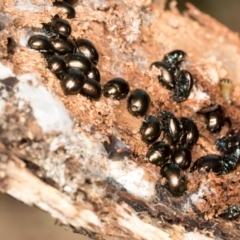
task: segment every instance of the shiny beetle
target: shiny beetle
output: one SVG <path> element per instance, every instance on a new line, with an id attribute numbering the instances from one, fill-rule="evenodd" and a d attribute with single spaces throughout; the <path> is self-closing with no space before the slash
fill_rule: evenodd
<path id="1" fill-rule="evenodd" d="M 66 96 L 67 95 L 71 95 L 80 93 L 81 89 L 82 89 L 86 79 L 85 75 L 80 71 L 75 69 L 69 69 L 64 75 L 62 80 L 60 81 L 62 89 Z"/>
<path id="2" fill-rule="evenodd" d="M 92 69 L 87 75 L 87 77 L 92 79 L 100 83 L 101 79 L 101 77 L 100 73 L 97 68 L 96 66 L 92 65 Z"/>
<path id="3" fill-rule="evenodd" d="M 153 63 L 152 63 L 150 68 L 153 70 L 156 69 L 156 74 L 159 81 L 162 85 L 164 87 L 170 90 L 174 89 L 175 83 L 175 79 L 174 74 L 172 69 L 167 63 L 161 62 L 155 62 Z"/>
<path id="4" fill-rule="evenodd" d="M 56 0 L 56 2 L 66 2 L 71 5 L 73 5 L 77 3 L 79 1 L 77 0 Z"/>
<path id="5" fill-rule="evenodd" d="M 52 37 L 57 37 L 61 36 L 65 37 L 69 37 L 71 33 L 71 27 L 67 20 L 62 19 L 57 15 L 55 15 L 52 19 L 50 23 L 42 23 L 43 27 L 43 29 L 46 35 L 51 38 Z"/>
<path id="6" fill-rule="evenodd" d="M 88 58 L 82 54 L 76 53 L 71 53 L 73 54 L 69 54 L 66 58 L 66 64 L 68 68 L 73 68 L 77 69 L 81 71 L 86 75 L 87 75 L 91 72 L 92 68 L 92 64 Z"/>
<path id="7" fill-rule="evenodd" d="M 75 47 L 73 42 L 69 39 L 62 37 L 58 37 L 60 38 L 52 39 L 51 42 L 52 44 L 56 53 L 58 53 L 60 55 L 64 55 L 72 53 L 75 51 Z"/>
<path id="8" fill-rule="evenodd" d="M 236 131 L 238 132 L 232 132 L 227 135 L 220 138 L 216 139 L 215 144 L 217 150 L 223 153 L 228 153 L 233 150 L 233 148 L 240 145 L 240 130 Z"/>
<path id="9" fill-rule="evenodd" d="M 161 169 L 161 170 L 160 174 L 164 177 L 166 178 L 167 182 L 166 181 L 166 186 L 173 196 L 182 196 L 183 194 L 187 189 L 187 182 L 183 172 L 179 166 L 175 164 L 169 163 L 171 164 L 165 164 Z"/>
<path id="10" fill-rule="evenodd" d="M 101 88 L 100 84 L 96 81 L 92 79 L 88 78 L 87 78 L 84 84 L 82 90 L 81 88 L 80 94 L 83 95 L 92 100 L 92 99 L 95 100 L 99 100 L 101 97 L 102 91 L 101 93 Z"/>
<path id="11" fill-rule="evenodd" d="M 214 172 L 218 175 L 222 174 L 223 171 L 224 161 L 222 156 L 214 154 L 209 154 L 211 155 L 208 155 L 201 157 L 195 161 L 193 167 L 191 168 L 191 172 L 192 171 L 199 169 L 197 170 L 204 170 L 207 172 L 213 171 Z"/>
<path id="12" fill-rule="evenodd" d="M 127 107 L 129 112 L 134 116 L 143 116 L 147 111 L 150 105 L 150 97 L 147 92 L 141 89 L 135 89 L 130 95 L 127 102 Z"/>
<path id="13" fill-rule="evenodd" d="M 47 66 L 51 72 L 55 74 L 57 77 L 61 79 L 63 77 L 61 77 L 64 73 L 66 70 L 66 64 L 64 60 L 61 56 L 57 55 L 54 55 L 46 59 L 47 63 Z"/>
<path id="14" fill-rule="evenodd" d="M 224 112 L 221 107 L 220 105 L 209 105 L 211 106 L 202 109 L 197 113 L 203 114 L 205 115 L 207 124 L 207 128 L 210 132 L 215 133 L 220 131 L 224 125 L 225 123 L 225 116 Z"/>
<path id="15" fill-rule="evenodd" d="M 224 154 L 223 157 L 223 161 L 224 161 L 222 173 L 225 174 L 226 174 L 234 170 L 235 170 L 238 165 L 240 161 L 240 146 L 236 146 L 232 148 L 230 152 Z"/>
<path id="16" fill-rule="evenodd" d="M 191 73 L 186 70 L 181 70 L 178 75 L 175 82 L 174 92 L 173 96 L 173 100 L 177 102 L 181 102 L 187 99 L 189 96 L 193 86 L 193 79 Z"/>
<path id="17" fill-rule="evenodd" d="M 240 205 L 235 205 L 237 206 L 233 206 L 223 211 L 219 216 L 223 218 L 229 219 L 233 219 L 239 217 L 240 215 Z"/>
<path id="18" fill-rule="evenodd" d="M 51 43 L 47 37 L 42 35 L 33 35 L 33 37 L 32 35 L 28 41 L 28 46 L 32 49 L 37 50 L 41 52 L 53 52 L 54 49 Z"/>
<path id="19" fill-rule="evenodd" d="M 187 55 L 184 51 L 180 50 L 173 50 L 164 56 L 163 61 L 164 62 L 168 64 L 171 67 L 172 71 L 173 72 L 175 77 L 178 75 L 181 69 L 181 66 L 182 60 L 183 62 Z"/>
<path id="20" fill-rule="evenodd" d="M 51 25 L 51 30 L 55 32 L 57 34 L 61 36 L 68 37 L 71 35 L 71 30 L 72 32 L 71 26 L 68 21 L 65 20 L 60 18 L 58 15 L 56 15 L 52 18 Z"/>
<path id="21" fill-rule="evenodd" d="M 99 55 L 97 50 L 91 41 L 90 41 L 86 39 L 82 39 L 78 38 L 80 39 L 75 40 L 77 51 L 77 52 L 82 54 L 84 55 L 95 65 L 97 64 L 99 59 Z"/>
<path id="22" fill-rule="evenodd" d="M 184 60 L 187 55 L 184 51 L 180 50 L 174 50 L 168 53 L 164 56 L 163 61 L 171 65 L 175 65 L 180 63 Z"/>
<path id="23" fill-rule="evenodd" d="M 146 142 L 147 143 L 152 143 L 157 140 L 161 133 L 160 124 L 158 118 L 157 118 L 154 116 L 146 116 L 144 120 L 140 129 L 140 132 L 142 141 Z"/>
<path id="24" fill-rule="evenodd" d="M 111 97 L 118 100 L 123 99 L 126 97 L 129 92 L 129 85 L 127 81 L 122 78 L 113 78 L 113 79 L 107 82 L 103 87 L 103 95 L 107 98 Z"/>
<path id="25" fill-rule="evenodd" d="M 193 120 L 190 119 L 185 117 L 181 117 L 179 120 L 182 131 L 180 136 L 179 143 L 185 147 L 186 148 L 192 148 L 194 144 L 198 141 L 199 136 L 199 132 L 197 127 Z"/>
<path id="26" fill-rule="evenodd" d="M 150 163 L 160 166 L 161 166 L 165 163 L 171 160 L 172 154 L 172 153 L 171 149 L 169 145 L 162 141 L 161 141 L 153 144 L 149 149 L 145 157 L 145 160 Z"/>
<path id="27" fill-rule="evenodd" d="M 163 130 L 164 134 L 167 138 L 169 143 L 172 144 L 176 143 L 181 135 L 181 130 L 180 123 L 176 117 L 170 112 L 166 111 L 160 111 L 160 115 L 158 117 L 159 120 L 161 125 L 161 130 Z"/>
<path id="28" fill-rule="evenodd" d="M 231 96 L 233 88 L 233 85 L 231 80 L 227 79 L 221 79 L 219 82 L 220 90 L 222 97 L 226 100 L 228 104 L 231 104 Z"/>
<path id="29" fill-rule="evenodd" d="M 54 3 L 53 1 L 53 6 L 54 6 L 63 11 L 67 16 L 67 18 L 74 18 L 76 14 L 75 10 L 69 3 L 65 2 L 63 2 L 55 1 Z"/>
<path id="30" fill-rule="evenodd" d="M 180 146 L 174 153 L 172 159 L 173 163 L 178 165 L 182 170 L 184 170 L 188 169 L 191 163 L 192 158 L 191 155 L 191 151 L 188 149 L 182 146 Z"/>

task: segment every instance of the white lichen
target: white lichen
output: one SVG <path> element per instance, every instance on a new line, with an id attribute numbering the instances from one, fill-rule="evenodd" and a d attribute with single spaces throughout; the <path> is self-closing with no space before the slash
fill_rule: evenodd
<path id="1" fill-rule="evenodd" d="M 194 240 L 192 239 L 197 240 L 212 240 L 212 238 L 210 238 L 204 235 L 197 232 L 187 232 L 189 233 L 185 233 L 184 238 L 184 240 Z"/>
<path id="2" fill-rule="evenodd" d="M 34 31 L 30 28 L 25 28 L 21 30 L 20 33 L 19 45 L 24 47 L 28 47 L 28 41 L 30 37 L 36 34 L 41 34 L 39 33 L 43 34 L 44 33 L 39 30 L 40 31 Z M 31 50 L 34 51 L 36 50 Z"/>
<path id="3" fill-rule="evenodd" d="M 0 80 L 2 80 L 9 77 L 13 77 L 14 75 L 11 69 L 9 68 L 11 67 L 4 66 L 0 61 Z"/>
<path id="4" fill-rule="evenodd" d="M 194 99 L 192 100 L 199 102 L 197 103 L 208 101 L 210 99 L 209 95 L 200 88 L 199 88 L 195 86 L 193 86 L 192 90 L 188 98 L 189 99 Z M 201 107 L 200 108 L 200 104 L 192 104 L 191 106 L 195 112 L 199 111 Z"/>
<path id="5" fill-rule="evenodd" d="M 51 10 L 51 6 L 48 1 L 44 0 L 16 0 L 14 4 L 15 7 L 20 10 L 23 11 L 40 12 L 49 11 Z"/>
<path id="6" fill-rule="evenodd" d="M 140 30 L 141 23 L 141 19 L 138 12 L 139 8 L 138 7 L 134 7 L 130 9 L 129 9 L 127 14 L 126 14 L 124 19 L 125 21 L 125 29 L 122 33 L 125 35 L 125 39 L 126 39 L 128 43 L 132 43 L 132 42 L 136 41 L 141 31 Z M 135 17 L 138 16 L 140 17 Z"/>
<path id="7" fill-rule="evenodd" d="M 69 116 L 69 115 L 62 103 L 57 100 L 48 92 L 44 86 L 40 84 L 38 75 L 34 74 L 26 74 L 16 77 L 19 79 L 19 83 L 14 87 L 15 95 L 19 100 L 19 108 L 22 109 L 25 102 L 28 102 L 32 108 L 34 117 L 35 117 L 39 125 L 45 133 L 57 132 L 61 133 L 52 139 L 49 149 L 52 153 L 61 147 L 64 147 L 66 151 L 66 157 L 71 156 L 81 159 L 83 166 L 87 169 L 91 169 L 92 173 L 103 178 L 113 178 L 131 193 L 142 198 L 149 199 L 155 194 L 154 186 L 154 182 L 150 182 L 144 179 L 144 169 L 127 159 L 123 161 L 113 161 L 109 159 L 105 150 L 101 142 L 99 142 L 87 136 L 83 132 L 75 133 L 72 131 L 73 123 Z M 64 167 L 65 165 L 52 157 L 44 160 L 45 162 L 43 165 L 47 167 L 45 170 L 48 176 L 57 182 L 62 186 L 66 183 L 64 171 Z M 105 137 L 97 133 L 97 139 L 104 139 Z M 96 162 L 96 159 L 101 159 L 100 161 Z"/>
<path id="8" fill-rule="evenodd" d="M 0 84 L 2 79 L 3 80 L 9 77 L 13 77 L 14 75 L 11 69 L 10 68 L 5 66 L 0 62 Z M 6 100 L 8 97 L 9 96 L 8 93 L 5 88 L 2 88 L 1 90 L 0 107 L 0 116 L 4 114 L 6 102 Z"/>
<path id="9" fill-rule="evenodd" d="M 19 99 L 28 101 L 33 110 L 33 114 L 37 121 L 40 126 L 45 133 L 50 132 L 59 132 L 68 133 L 72 131 L 73 123 L 69 116 L 67 111 L 63 104 L 58 100 L 53 97 L 47 90 L 44 86 L 39 83 L 39 78 L 37 74 L 32 73 L 30 74 L 26 74 L 19 76 L 15 76 L 19 79 L 19 83 L 14 87 L 15 94 Z"/>

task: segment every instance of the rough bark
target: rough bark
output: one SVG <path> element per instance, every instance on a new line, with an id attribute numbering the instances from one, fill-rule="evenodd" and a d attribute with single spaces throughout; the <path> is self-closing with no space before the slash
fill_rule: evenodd
<path id="1" fill-rule="evenodd" d="M 238 169 L 229 174 L 219 177 L 212 173 L 186 172 L 188 180 L 188 189 L 184 197 L 174 198 L 164 186 L 159 174 L 159 168 L 143 161 L 148 147 L 141 141 L 139 130 L 142 119 L 131 116 L 126 109 L 126 100 L 116 101 L 102 97 L 99 102 L 90 101 L 82 96 L 64 96 L 57 79 L 46 67 L 44 59 L 41 54 L 28 48 L 26 44 L 29 36 L 41 30 L 41 22 L 49 22 L 54 14 L 67 17 L 51 5 L 51 1 L 40 1 L 8 0 L 0 4 L 0 65 L 0 117 L 0 190 L 27 204 L 36 206 L 50 214 L 62 224 L 93 239 L 189 239 L 237 239 L 240 234 L 238 220 L 229 221 L 218 217 L 221 212 L 230 206 L 239 204 L 238 177 Z M 233 129 L 238 129 L 240 112 L 238 70 L 240 66 L 239 48 L 240 44 L 238 36 L 210 17 L 200 12 L 193 6 L 188 4 L 188 10 L 182 14 L 177 10 L 173 1 L 169 10 L 165 10 L 165 1 L 108 1 L 80 1 L 75 6 L 77 18 L 67 20 L 72 24 L 72 36 L 90 39 L 96 46 L 100 54 L 99 68 L 102 78 L 102 85 L 114 77 L 122 77 L 128 80 L 132 90 L 136 88 L 143 88 L 150 93 L 152 104 L 148 114 L 155 114 L 161 109 L 172 111 L 177 116 L 187 116 L 195 120 L 201 133 L 201 137 L 192 152 L 193 161 L 205 154 L 218 152 L 214 146 L 214 140 L 230 130 L 226 125 L 219 134 L 210 134 L 206 129 L 205 123 L 196 113 L 199 109 L 212 103 L 217 103 L 222 105 L 227 117 L 231 118 Z M 165 54 L 174 49 L 182 49 L 189 55 L 184 66 L 194 75 L 194 89 L 188 100 L 180 104 L 173 102 L 170 92 L 160 86 L 154 73 L 149 70 L 149 65 L 156 60 L 161 60 Z M 234 85 L 230 104 L 223 98 L 219 89 L 219 79 L 225 77 L 230 78 Z M 120 148 L 126 155 L 110 158 L 102 144 L 110 144 L 110 149 Z"/>

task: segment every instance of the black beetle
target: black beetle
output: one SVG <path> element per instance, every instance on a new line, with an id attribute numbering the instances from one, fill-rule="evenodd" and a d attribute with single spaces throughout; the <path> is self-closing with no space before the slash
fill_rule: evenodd
<path id="1" fill-rule="evenodd" d="M 151 143 L 157 140 L 161 133 L 160 124 L 158 118 L 157 118 L 154 116 L 146 116 L 144 120 L 140 129 L 140 132 L 142 141 L 146 142 L 147 143 Z"/>
<path id="2" fill-rule="evenodd" d="M 156 62 L 152 63 L 150 68 L 153 69 L 155 67 L 157 70 L 157 77 L 159 81 L 162 85 L 164 87 L 170 90 L 174 89 L 175 83 L 175 79 L 174 74 L 172 69 L 167 63 L 161 62 Z"/>
<path id="3" fill-rule="evenodd" d="M 199 132 L 197 127 L 193 120 L 190 119 L 185 117 L 181 117 L 179 120 L 181 127 L 182 131 L 179 139 L 179 143 L 185 147 L 186 148 L 192 148 L 194 144 L 198 141 L 199 136 Z"/>
<path id="4" fill-rule="evenodd" d="M 172 153 L 171 149 L 169 145 L 162 141 L 161 141 L 154 143 L 148 150 L 148 151 L 145 157 L 145 160 L 150 163 L 160 166 L 161 166 L 165 163 L 171 160 L 172 154 Z"/>
<path id="5" fill-rule="evenodd" d="M 103 87 L 103 95 L 107 98 L 111 97 L 118 100 L 123 99 L 126 97 L 129 92 L 129 85 L 127 81 L 122 78 L 113 78 L 113 79 L 107 82 Z"/>
<path id="6" fill-rule="evenodd" d="M 158 117 L 159 120 L 161 125 L 161 129 L 162 129 L 170 144 L 172 144 L 176 143 L 181 135 L 182 131 L 181 130 L 180 123 L 176 117 L 170 112 L 166 111 L 160 111 L 160 115 Z"/>
<path id="7" fill-rule="evenodd" d="M 229 153 L 235 147 L 240 145 L 240 130 L 236 131 L 238 132 L 232 132 L 227 135 L 220 138 L 216 139 L 215 144 L 217 150 L 223 153 Z"/>
<path id="8" fill-rule="evenodd" d="M 235 146 L 235 143 L 239 144 L 239 142 L 235 142 L 234 139 L 233 135 L 231 134 L 229 134 L 229 135 L 221 137 L 221 138 L 216 139 L 215 144 L 217 150 L 223 153 L 227 153 L 230 149 L 232 149 L 233 146 Z"/>
<path id="9" fill-rule="evenodd" d="M 92 79 L 100 83 L 101 79 L 101 76 L 96 66 L 92 65 L 92 69 L 91 70 L 87 75 L 87 77 Z"/>
<path id="10" fill-rule="evenodd" d="M 54 6 L 60 9 L 66 14 L 67 14 L 67 18 L 74 18 L 76 14 L 75 10 L 69 3 L 65 2 L 55 1 L 54 3 L 53 1 L 53 6 Z"/>
<path id="11" fill-rule="evenodd" d="M 77 52 L 82 54 L 84 55 L 95 65 L 97 64 L 99 59 L 99 55 L 97 50 L 91 41 L 90 41 L 86 39 L 82 39 L 78 38 L 80 39 L 75 40 L 77 51 Z"/>
<path id="12" fill-rule="evenodd" d="M 197 170 L 204 170 L 207 172 L 214 171 L 217 175 L 222 174 L 223 171 L 224 161 L 222 156 L 214 154 L 210 154 L 199 158 L 195 161 L 191 169 L 191 171 Z"/>
<path id="13" fill-rule="evenodd" d="M 181 70 L 178 75 L 175 82 L 174 92 L 173 96 L 173 100 L 177 102 L 181 102 L 187 99 L 189 96 L 193 86 L 193 79 L 191 73 L 186 70 Z"/>
<path id="14" fill-rule="evenodd" d="M 71 26 L 68 21 L 65 20 L 60 18 L 58 15 L 55 15 L 52 19 L 51 24 L 50 22 L 51 26 L 51 30 L 55 32 L 57 34 L 61 36 L 68 37 L 71 35 L 71 30 L 72 32 Z"/>
<path id="15" fill-rule="evenodd" d="M 128 111 L 134 116 L 143 116 L 147 111 L 150 105 L 150 97 L 147 92 L 141 89 L 134 89 L 136 90 L 132 91 L 128 99 L 127 104 Z"/>
<path id="16" fill-rule="evenodd" d="M 62 89 L 66 96 L 67 95 L 71 95 L 80 93 L 81 89 L 82 89 L 86 79 L 85 75 L 80 71 L 76 69 L 69 69 L 64 75 L 62 80 L 60 81 Z"/>
<path id="17" fill-rule="evenodd" d="M 166 185 L 171 194 L 175 196 L 182 196 L 185 191 L 186 191 L 187 187 L 187 182 L 182 170 L 181 169 L 178 165 L 170 163 L 166 163 L 161 169 L 161 170 L 160 174 L 167 179 Z"/>
<path id="18" fill-rule="evenodd" d="M 60 55 L 64 55 L 72 53 L 75 51 L 75 47 L 73 42 L 69 39 L 64 37 L 58 37 L 60 38 L 52 39 L 51 42 L 52 44 L 56 53 L 58 53 Z"/>
<path id="19" fill-rule="evenodd" d="M 57 55 L 54 55 L 46 59 L 47 63 L 47 66 L 51 72 L 55 74 L 56 76 L 57 74 L 57 77 L 61 78 L 62 74 L 66 71 L 66 64 L 64 60 L 61 56 Z"/>
<path id="20" fill-rule="evenodd" d="M 65 37 L 69 37 L 71 33 L 71 25 L 66 20 L 62 19 L 57 15 L 55 15 L 52 19 L 50 23 L 42 23 L 43 27 L 43 29 L 46 35 L 50 38 L 62 36 Z"/>
<path id="21" fill-rule="evenodd" d="M 174 50 L 168 53 L 164 56 L 163 61 L 171 65 L 176 65 L 180 63 L 184 60 L 187 55 L 184 51 L 180 50 Z"/>
<path id="22" fill-rule="evenodd" d="M 175 77 L 178 75 L 181 69 L 181 66 L 182 60 L 183 62 L 187 55 L 184 51 L 180 50 L 174 50 L 165 55 L 162 61 L 166 63 L 170 66 Z"/>
<path id="23" fill-rule="evenodd" d="M 90 60 L 85 56 L 83 54 L 77 53 L 71 53 L 73 54 L 69 54 L 66 58 L 66 64 L 68 68 L 75 68 L 81 71 L 86 75 L 87 75 L 91 72 L 92 68 L 92 64 Z"/>
<path id="24" fill-rule="evenodd" d="M 79 1 L 77 0 L 56 0 L 56 2 L 66 2 L 71 5 L 73 5 L 77 3 Z"/>
<path id="25" fill-rule="evenodd" d="M 54 49 L 51 43 L 47 37 L 42 35 L 34 35 L 30 37 L 28 41 L 28 46 L 32 49 L 37 50 L 41 52 L 53 52 L 54 50 Z"/>
<path id="26" fill-rule="evenodd" d="M 82 90 L 81 88 L 80 94 L 85 96 L 90 99 L 97 100 L 99 100 L 101 97 L 101 87 L 99 83 L 93 79 L 87 78 L 84 84 Z"/>
<path id="27" fill-rule="evenodd" d="M 227 219 L 231 219 L 239 217 L 240 213 L 240 205 L 236 205 L 231 207 L 230 207 L 222 212 L 219 216 Z"/>
<path id="28" fill-rule="evenodd" d="M 173 163 L 178 165 L 181 169 L 185 170 L 188 169 L 191 163 L 192 158 L 191 155 L 191 151 L 188 149 L 182 146 L 178 147 L 176 151 L 174 153 L 172 159 Z"/>
<path id="29" fill-rule="evenodd" d="M 235 170 L 238 165 L 240 161 L 240 147 L 239 145 L 234 147 L 229 152 L 224 154 L 223 157 L 223 161 L 224 161 L 222 173 L 225 174 L 226 174 L 234 170 Z"/>
<path id="30" fill-rule="evenodd" d="M 211 105 L 209 106 L 204 108 L 197 112 L 203 114 L 204 114 L 206 118 L 207 128 L 210 132 L 215 133 L 219 132 L 221 130 L 225 123 L 225 116 L 224 111 L 223 111 L 221 106 L 219 105 Z"/>

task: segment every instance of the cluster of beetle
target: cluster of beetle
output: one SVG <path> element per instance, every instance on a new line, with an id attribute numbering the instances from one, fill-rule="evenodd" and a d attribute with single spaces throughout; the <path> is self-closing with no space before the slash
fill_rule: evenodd
<path id="1" fill-rule="evenodd" d="M 197 141 L 199 137 L 198 129 L 195 123 L 190 119 L 185 117 L 177 118 L 171 113 L 166 111 L 161 111 L 157 117 L 151 116 L 146 117 L 141 127 L 140 132 L 142 136 L 142 140 L 149 144 L 157 140 L 161 133 L 167 138 L 168 144 L 163 141 L 156 142 L 149 148 L 147 153 L 145 157 L 146 161 L 161 167 L 161 175 L 167 179 L 166 185 L 169 190 L 174 196 L 178 196 L 183 194 L 186 189 L 186 179 L 184 175 L 182 170 L 185 170 L 189 168 L 192 160 L 191 154 L 191 150 L 194 145 Z"/>
<path id="2" fill-rule="evenodd" d="M 182 69 L 182 63 L 186 57 L 186 53 L 184 51 L 180 50 L 175 50 L 165 55 L 162 61 L 158 61 L 151 64 L 151 68 L 156 68 L 158 72 L 157 75 L 159 81 L 162 85 L 164 87 L 168 89 L 173 91 L 173 97 L 172 95 L 173 100 L 177 102 L 181 102 L 187 99 L 189 96 L 193 86 L 193 79 L 192 75 L 189 71 Z"/>
<path id="3" fill-rule="evenodd" d="M 106 83 L 101 89 L 100 81 L 101 79 L 100 74 L 96 66 L 98 62 L 99 56 L 98 52 L 92 42 L 86 39 L 76 39 L 70 38 L 71 31 L 71 27 L 67 20 L 62 19 L 56 14 L 52 19 L 50 23 L 42 23 L 44 34 L 40 35 L 40 34 L 31 36 L 27 43 L 29 47 L 42 53 L 45 58 L 49 69 L 60 81 L 63 92 L 67 95 L 81 94 L 92 100 L 99 100 L 102 94 L 106 97 L 111 97 L 118 100 L 124 99 L 129 94 L 129 86 L 128 82 L 121 78 L 115 78 Z M 150 104 L 150 96 L 143 90 L 137 89 L 131 93 L 128 102 L 128 108 L 131 114 L 135 116 L 142 116 L 147 110 Z M 65 2 L 56 2 L 52 5 L 59 7 L 67 7 L 67 13 L 72 12 L 71 5 Z M 71 14 L 70 17 L 76 16 Z"/>
<path id="4" fill-rule="evenodd" d="M 186 170 L 191 165 L 191 149 L 198 139 L 199 133 L 196 124 L 190 119 L 182 117 L 178 120 L 172 113 L 165 111 L 161 111 L 157 117 L 153 116 L 147 117 L 140 130 L 142 136 L 142 140 L 148 143 L 152 143 L 157 140 L 162 130 L 167 138 L 169 145 L 162 141 L 154 143 L 149 149 L 145 157 L 148 162 L 161 166 L 161 175 L 167 179 L 166 185 L 171 193 L 176 196 L 182 195 L 186 189 L 186 178 L 181 170 Z M 173 100 L 177 102 L 181 102 L 187 99 L 190 94 L 193 84 L 193 78 L 190 72 L 182 69 L 182 63 L 186 57 L 186 53 L 181 50 L 174 50 L 164 56 L 163 60 L 151 64 L 151 68 L 157 68 L 157 77 L 161 85 L 166 88 L 173 91 Z M 239 139 L 239 134 L 231 133 L 230 135 L 217 139 L 215 143 L 217 150 L 221 152 L 223 156 L 212 154 L 201 157 L 194 162 L 191 171 L 198 170 L 212 171 L 218 174 L 226 174 L 234 170 L 238 165 L 240 157 Z M 226 120 L 224 112 L 220 105 L 211 105 L 202 109 L 197 113 L 204 115 L 207 127 L 210 132 L 215 133 L 219 132 L 225 124 Z M 223 79 L 219 82 L 229 82 L 229 79 Z"/>
<path id="5" fill-rule="evenodd" d="M 239 164 L 240 160 L 240 130 L 236 131 L 232 131 L 227 135 L 217 139 L 216 138 L 215 145 L 218 151 L 222 153 L 222 155 L 211 155 L 207 158 L 202 158 L 198 159 L 199 163 L 196 162 L 196 165 L 200 163 L 202 168 L 207 171 L 212 171 L 216 173 L 218 175 L 222 174 L 226 174 L 236 169 L 236 168 Z M 221 213 L 220 216 L 229 219 L 235 218 L 240 216 L 240 205 L 238 205 L 230 207 Z"/>
<path id="6" fill-rule="evenodd" d="M 217 175 L 226 174 L 236 169 L 240 161 L 240 131 L 235 132 L 233 131 L 227 135 L 220 138 L 216 139 L 215 144 L 217 150 L 222 153 L 222 155 L 212 154 L 205 156 L 200 158 L 194 163 L 193 170 L 197 169 L 202 169 L 208 172 L 211 171 L 215 172 Z M 214 133 L 219 132 L 225 123 L 225 115 L 220 105 L 212 105 L 211 107 L 205 108 L 199 112 L 205 114 L 208 122 L 207 126 L 208 130 Z"/>
<path id="7" fill-rule="evenodd" d="M 31 36 L 28 42 L 28 46 L 33 49 L 40 51 L 46 59 L 47 65 L 51 72 L 55 74 L 60 81 L 63 91 L 66 95 L 79 93 L 93 100 L 99 100 L 102 94 L 107 98 L 111 98 L 119 100 L 126 98 L 130 90 L 128 82 L 122 78 L 114 78 L 101 87 L 100 82 L 100 74 L 96 66 L 98 62 L 99 55 L 94 45 L 88 39 L 76 39 L 70 38 L 71 32 L 71 25 L 66 21 L 55 14 L 50 23 L 42 23 L 44 35 L 35 35 Z M 161 175 L 166 178 L 166 186 L 173 196 L 181 196 L 186 190 L 187 182 L 183 171 L 189 168 L 191 164 L 191 149 L 198 140 L 199 136 L 199 132 L 197 127 L 193 120 L 185 117 L 177 118 L 171 113 L 167 111 L 161 111 L 155 116 L 145 116 L 140 131 L 142 141 L 148 144 L 153 144 L 149 148 L 145 157 L 146 161 L 161 167 Z M 173 91 L 172 99 L 177 102 L 182 102 L 188 98 L 192 89 L 193 83 L 193 77 L 189 71 L 182 69 L 182 64 L 187 54 L 181 50 L 175 50 L 165 55 L 162 61 L 155 62 L 151 64 L 151 69 L 155 68 L 157 71 L 157 77 L 160 83 L 163 87 Z M 235 169 L 239 162 L 240 156 L 240 131 L 238 132 L 233 132 L 228 135 L 216 140 L 215 146 L 223 155 L 217 155 L 213 154 L 201 157 L 194 162 L 191 171 L 198 170 L 212 171 L 218 174 L 226 174 Z M 147 92 L 141 89 L 134 89 L 130 94 L 127 100 L 127 108 L 130 114 L 136 117 L 144 116 L 148 110 L 151 100 Z M 226 119 L 223 111 L 220 105 L 212 105 L 201 110 L 197 113 L 205 115 L 207 128 L 210 132 L 215 133 L 219 132 L 225 123 Z M 66 13 L 68 18 L 75 18 L 75 11 L 72 6 L 78 0 L 60 0 L 53 3 L 53 5 L 60 8 Z M 236 206 L 231 209 L 227 209 L 223 214 L 223 216 L 231 217 L 240 214 L 240 206 Z M 162 133 L 167 142 L 157 140 Z"/>
<path id="8" fill-rule="evenodd" d="M 168 142 L 160 141 L 153 144 L 149 149 L 145 157 L 146 161 L 162 167 L 161 168 L 161 175 L 166 178 L 166 186 L 173 196 L 180 196 L 185 192 L 187 184 L 185 176 L 182 170 L 185 170 L 189 168 L 192 160 L 191 154 L 191 150 L 193 146 L 197 141 L 199 137 L 199 133 L 196 124 L 191 119 L 184 117 L 178 119 L 171 113 L 167 111 L 162 111 L 156 116 L 147 116 L 144 121 L 140 130 L 143 141 L 149 144 L 155 142 L 159 137 L 162 131 Z M 186 70 L 183 70 L 181 65 L 187 54 L 181 50 L 174 50 L 165 55 L 162 61 L 158 61 L 151 64 L 151 69 L 157 69 L 157 77 L 161 85 L 165 88 L 173 91 L 173 100 L 177 102 L 181 102 L 185 100 L 189 97 L 193 84 L 193 78 L 190 72 Z"/>
<path id="9" fill-rule="evenodd" d="M 37 50 L 44 54 L 48 67 L 52 73 L 54 73 L 60 81 L 61 87 L 66 95 L 79 93 L 83 95 L 98 100 L 101 96 L 100 74 L 96 66 L 98 62 L 99 56 L 97 51 L 93 44 L 88 40 L 79 38 L 75 40 L 70 38 L 71 31 L 71 27 L 68 21 L 62 19 L 56 14 L 52 19 L 50 23 L 42 23 L 45 35 L 35 35 L 31 36 L 28 42 L 28 46 L 33 49 Z"/>
<path id="10" fill-rule="evenodd" d="M 168 141 L 172 146 L 168 145 L 162 141 L 154 143 L 149 149 L 145 157 L 148 162 L 161 166 L 161 170 L 160 174 L 167 179 L 166 185 L 170 192 L 175 196 L 180 196 L 186 191 L 186 179 L 182 171 L 188 168 L 191 162 L 191 148 L 197 142 L 199 134 L 197 127 L 194 122 L 190 119 L 182 117 L 178 121 L 172 113 L 164 111 L 160 111 L 160 116 L 155 117 L 151 116 L 146 118 L 146 126 L 144 122 L 141 129 L 142 140 L 148 143 L 148 139 L 155 141 L 160 136 L 155 134 L 162 130 L 167 137 Z M 159 81 L 163 87 L 173 91 L 173 100 L 177 102 L 181 102 L 187 99 L 193 86 L 193 78 L 189 72 L 185 70 L 181 70 L 181 64 L 187 54 L 180 50 L 175 50 L 165 55 L 162 62 L 156 62 L 152 63 L 151 68 L 155 67 L 158 71 L 157 76 Z M 240 131 L 235 132 L 233 131 L 227 135 L 220 138 L 216 139 L 215 143 L 216 149 L 223 155 L 212 154 L 201 157 L 195 161 L 190 171 L 198 170 L 211 171 L 215 172 L 217 175 L 226 174 L 236 169 L 240 162 Z M 229 119 L 225 118 L 225 113 L 220 105 L 209 105 L 196 113 L 204 115 L 207 128 L 211 133 L 218 133 L 222 128 L 226 122 L 231 123 Z M 224 98 L 230 103 L 229 92 L 231 88 L 231 81 L 228 79 L 220 79 L 221 88 L 221 92 Z M 240 204 L 226 209 L 220 216 L 227 218 L 233 218 L 240 215 Z"/>

